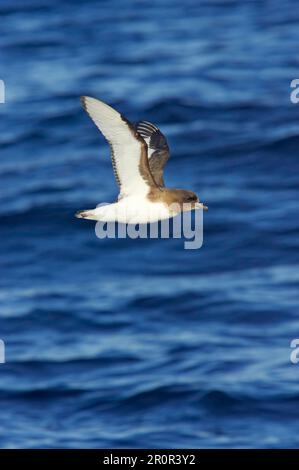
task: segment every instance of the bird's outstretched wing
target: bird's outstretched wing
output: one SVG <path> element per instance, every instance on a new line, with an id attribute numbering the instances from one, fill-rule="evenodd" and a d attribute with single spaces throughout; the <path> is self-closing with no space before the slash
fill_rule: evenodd
<path id="1" fill-rule="evenodd" d="M 152 187 L 157 187 L 149 167 L 147 152 L 147 144 L 129 121 L 118 112 L 105 103 L 93 98 L 84 96 L 81 100 L 84 108 L 109 143 L 111 148 L 113 169 L 117 181 L 120 187 L 120 193 L 119 198 L 132 195 L 146 195 Z"/>
<path id="2" fill-rule="evenodd" d="M 140 121 L 135 125 L 138 134 L 142 136 L 146 142 L 148 146 L 148 152 L 149 166 L 155 181 L 159 187 L 164 187 L 164 182 L 163 173 L 164 167 L 170 155 L 169 149 L 166 138 L 156 126 L 149 122 L 145 121 Z"/>

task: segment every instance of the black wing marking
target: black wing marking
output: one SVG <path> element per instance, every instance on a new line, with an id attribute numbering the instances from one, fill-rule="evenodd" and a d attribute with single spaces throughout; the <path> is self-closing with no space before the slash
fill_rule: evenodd
<path id="1" fill-rule="evenodd" d="M 169 149 L 166 138 L 162 133 L 156 126 L 149 122 L 145 121 L 141 121 L 136 124 L 136 129 L 139 134 L 143 137 L 146 142 L 148 146 L 148 156 L 150 169 L 156 183 L 159 187 L 164 187 L 164 182 L 163 173 L 164 167 L 170 155 Z"/>

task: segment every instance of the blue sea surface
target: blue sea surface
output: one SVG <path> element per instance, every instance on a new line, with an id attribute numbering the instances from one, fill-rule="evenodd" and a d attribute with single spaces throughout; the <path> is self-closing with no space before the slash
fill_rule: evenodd
<path id="1" fill-rule="evenodd" d="M 111 0 L 107 1 L 85 0 L 0 0 L 1 36 L 0 77 L 6 85 L 6 103 L 0 105 L 0 228 L 1 234 L 0 337 L 6 344 L 6 364 L 0 364 L 0 448 L 254 448 L 299 447 L 299 366 L 290 362 L 290 341 L 299 337 L 298 177 L 299 173 L 299 106 L 290 102 L 290 82 L 299 76 L 299 11 L 297 1 L 219 0 Z M 96 96 L 120 110 L 131 122 L 143 119 L 156 123 L 167 136 L 172 153 L 165 172 L 166 185 L 194 190 L 210 208 L 204 215 L 204 244 L 200 250 L 186 250 L 181 239 L 97 239 L 92 221 L 74 219 L 74 212 L 114 200 L 117 194 L 109 153 L 109 147 L 81 107 L 79 95 Z"/>

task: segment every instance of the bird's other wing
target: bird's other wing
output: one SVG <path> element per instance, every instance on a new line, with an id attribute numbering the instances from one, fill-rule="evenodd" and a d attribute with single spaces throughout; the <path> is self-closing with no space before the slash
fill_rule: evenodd
<path id="1" fill-rule="evenodd" d="M 157 187 L 150 170 L 147 155 L 147 144 L 129 121 L 118 112 L 105 103 L 93 98 L 84 96 L 80 99 L 84 108 L 109 143 L 111 148 L 112 160 L 113 168 L 116 179 L 120 187 L 120 193 L 119 198 L 132 195 L 146 195 L 152 187 Z"/>
<path id="2" fill-rule="evenodd" d="M 170 155 L 169 149 L 166 138 L 162 133 L 156 126 L 149 122 L 145 121 L 141 121 L 136 124 L 136 129 L 139 134 L 143 137 L 146 142 L 148 146 L 148 152 L 149 166 L 155 181 L 159 187 L 164 187 L 164 182 L 163 173 L 164 167 Z"/>

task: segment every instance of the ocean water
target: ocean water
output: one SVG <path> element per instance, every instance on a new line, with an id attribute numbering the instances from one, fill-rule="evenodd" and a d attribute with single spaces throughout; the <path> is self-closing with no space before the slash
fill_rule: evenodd
<path id="1" fill-rule="evenodd" d="M 299 365 L 290 363 L 290 340 L 299 337 L 298 283 L 299 279 L 298 238 L 299 106 L 290 102 L 290 81 L 299 77 L 299 9 L 296 1 L 154 0 L 108 1 L 2 0 L 0 5 L 1 23 L 1 78 L 6 84 L 6 103 L 0 105 L 0 250 L 1 268 L 0 291 L 0 337 L 6 344 L 6 364 L 0 364 L 0 448 L 102 448 L 106 447 L 205 448 L 299 447 Z M 81 108 L 79 98 L 83 94 L 98 97 L 116 107 L 133 122 L 143 118 L 157 124 L 167 136 L 172 153 L 165 172 L 166 185 L 194 189 L 210 209 L 204 216 L 204 244 L 200 250 L 185 250 L 182 240 L 97 240 L 92 221 L 74 219 L 74 212 L 114 200 L 117 192 L 110 161 L 108 146 Z"/>

